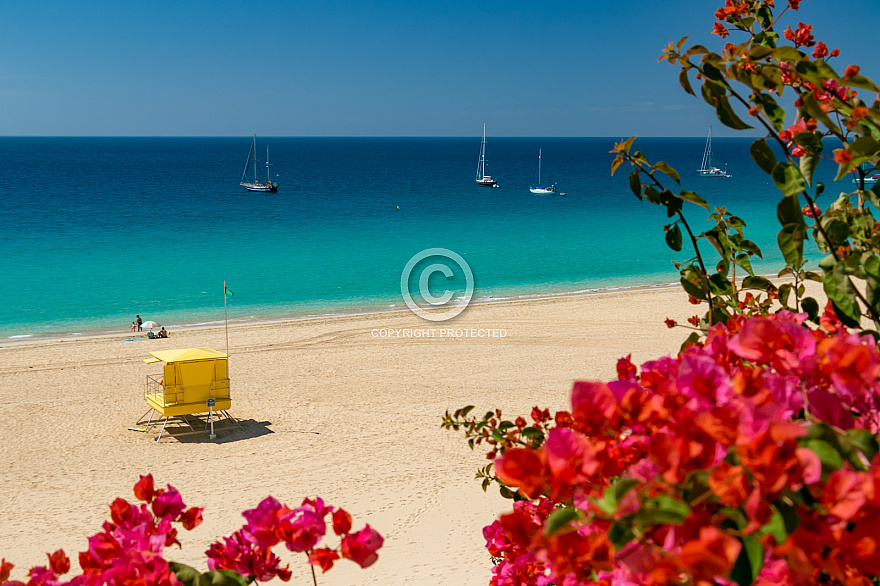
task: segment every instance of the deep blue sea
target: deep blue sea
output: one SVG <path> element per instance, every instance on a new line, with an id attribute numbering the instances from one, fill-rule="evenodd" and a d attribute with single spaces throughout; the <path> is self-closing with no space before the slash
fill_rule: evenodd
<path id="1" fill-rule="evenodd" d="M 499 181 L 500 188 L 478 187 L 474 180 L 481 137 L 465 138 L 258 138 L 258 179 L 265 181 L 265 147 L 270 148 L 272 178 L 280 183 L 277 194 L 250 193 L 238 185 L 252 138 L 66 138 L 0 137 L 0 220 L 0 339 L 127 330 L 136 314 L 169 327 L 223 321 L 223 281 L 234 294 L 227 302 L 232 321 L 402 308 L 400 275 L 409 258 L 426 248 L 443 247 L 462 255 L 474 273 L 476 299 L 559 293 L 678 281 L 672 260 L 687 260 L 690 255 L 669 250 L 664 243 L 665 210 L 637 200 L 627 187 L 628 166 L 610 176 L 612 138 L 487 138 L 488 172 Z M 713 139 L 716 164 L 727 164 L 732 179 L 697 177 L 706 139 L 648 139 L 635 142 L 651 161 L 665 160 L 682 172 L 682 187 L 701 193 L 711 205 L 726 206 L 747 221 L 747 236 L 763 249 L 766 261 L 755 266 L 759 272 L 773 272 L 783 264 L 775 244 L 777 189 L 749 157 L 749 138 Z M 530 194 L 539 148 L 543 150 L 543 182 L 556 182 L 565 196 L 538 196 Z M 708 212 L 689 205 L 688 218 L 700 230 Z M 444 290 L 464 279 L 434 276 L 430 286 Z"/>

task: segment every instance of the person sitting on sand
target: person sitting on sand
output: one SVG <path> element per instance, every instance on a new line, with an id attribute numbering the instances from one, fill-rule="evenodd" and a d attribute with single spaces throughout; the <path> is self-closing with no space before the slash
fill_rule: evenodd
<path id="1" fill-rule="evenodd" d="M 163 326 L 160 331 L 159 333 L 158 331 L 158 337 L 161 338 L 166 338 L 168 337 L 168 333 Z"/>

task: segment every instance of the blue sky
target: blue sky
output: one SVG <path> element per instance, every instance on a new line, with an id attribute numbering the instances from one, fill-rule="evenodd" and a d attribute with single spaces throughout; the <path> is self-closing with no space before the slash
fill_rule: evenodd
<path id="1" fill-rule="evenodd" d="M 38 1 L 0 3 L 0 135 L 87 136 L 459 136 L 478 136 L 485 121 L 491 136 L 704 136 L 710 123 L 718 136 L 737 134 L 722 127 L 705 103 L 681 92 L 675 67 L 656 61 L 665 44 L 684 36 L 719 49 L 724 42 L 710 34 L 714 12 L 724 0 L 658 1 L 417 1 L 185 1 Z M 836 64 L 860 63 L 863 73 L 880 80 L 875 39 L 880 7 L 878 0 L 804 0 L 793 18 L 814 25 L 815 35 L 843 52 Z"/>

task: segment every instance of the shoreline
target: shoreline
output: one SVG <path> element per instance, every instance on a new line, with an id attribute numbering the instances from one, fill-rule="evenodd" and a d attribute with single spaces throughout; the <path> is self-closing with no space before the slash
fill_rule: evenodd
<path id="1" fill-rule="evenodd" d="M 615 285 L 556 292 L 539 292 L 477 298 L 472 299 L 470 306 L 522 301 L 576 297 L 622 292 L 675 288 L 681 285 L 679 281 L 672 282 L 657 282 L 628 285 Z M 239 327 L 244 325 L 282 323 L 356 316 L 378 315 L 410 310 L 403 304 L 389 306 L 365 308 L 356 307 L 349 310 L 323 313 L 286 314 L 258 316 L 247 318 L 233 318 L 229 320 L 229 326 Z M 113 337 L 129 334 L 133 337 L 143 338 L 147 331 L 136 332 L 121 330 L 86 330 L 74 332 L 59 331 L 37 334 L 23 334 L 0 338 L 0 349 L 8 345 L 16 345 L 28 342 L 35 342 L 59 340 L 73 340 L 100 337 Z M 170 333 L 225 326 L 224 320 L 214 320 L 188 324 L 178 324 L 164 325 Z M 777 278 L 777 273 L 766 273 L 757 275 L 773 280 Z"/>
<path id="2" fill-rule="evenodd" d="M 468 306 L 472 306 L 520 301 L 576 297 L 621 292 L 671 288 L 681 285 L 678 281 L 579 289 L 571 291 L 528 293 L 495 297 L 474 298 Z M 279 323 L 355 316 L 376 315 L 410 310 L 401 301 L 400 305 L 368 308 L 353 308 L 349 311 L 319 313 L 269 315 L 247 318 L 233 318 L 229 320 L 229 326 L 237 326 L 268 323 Z M 118 330 L 86 330 L 74 332 L 58 331 L 35 334 L 21 334 L 0 338 L 0 347 L 31 342 L 83 339 L 101 337 L 113 337 L 129 334 L 133 337 L 146 337 L 146 330 L 141 332 L 120 329 Z M 170 333 L 225 326 L 223 319 L 189 324 L 174 324 L 165 326 Z"/>

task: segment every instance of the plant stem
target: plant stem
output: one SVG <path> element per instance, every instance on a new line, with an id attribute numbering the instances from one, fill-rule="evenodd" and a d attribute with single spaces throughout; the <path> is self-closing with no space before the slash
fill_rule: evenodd
<path id="1" fill-rule="evenodd" d="M 698 248 L 698 244 L 694 235 L 681 211 L 677 211 L 678 215 L 688 234 L 695 252 L 697 260 L 700 266 L 702 283 L 707 296 L 707 300 L 709 304 L 709 326 L 713 325 L 714 321 L 713 316 L 713 300 L 709 286 L 707 272 L 700 252 Z"/>

